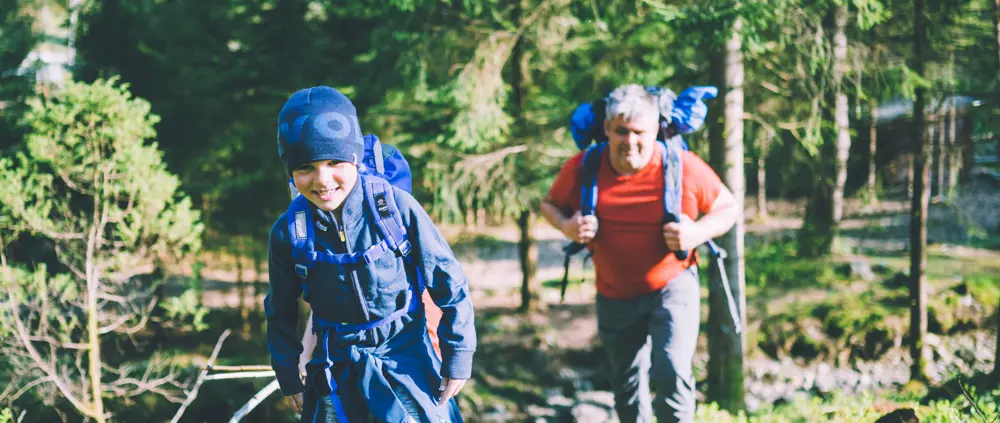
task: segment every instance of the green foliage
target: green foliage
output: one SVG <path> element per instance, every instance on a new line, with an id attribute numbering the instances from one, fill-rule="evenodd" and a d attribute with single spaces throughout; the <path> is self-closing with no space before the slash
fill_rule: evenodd
<path id="1" fill-rule="evenodd" d="M 0 314 L 0 327 L 20 329 L 8 340 L 9 351 L 14 351 L 69 387 L 58 390 L 63 397 L 84 397 L 89 374 L 86 366 L 49 367 L 37 357 L 72 362 L 90 341 L 91 321 L 96 322 L 98 335 L 107 338 L 119 334 L 134 334 L 145 327 L 162 280 L 139 275 L 143 268 L 158 267 L 172 260 L 179 260 L 199 249 L 202 226 L 190 200 L 178 190 L 179 179 L 166 170 L 153 138 L 157 117 L 149 113 L 149 102 L 131 96 L 126 86 L 113 78 L 88 84 L 72 82 L 49 97 L 32 99 L 24 119 L 29 132 L 24 147 L 13 156 L 0 159 L 0 240 L 9 242 L 24 234 L 47 240 L 54 248 L 58 266 L 2 261 L 2 285 L 12 306 Z M 174 317 L 199 317 L 189 304 L 188 313 Z M 46 339 L 52 341 L 31 346 L 29 339 Z"/>
<path id="2" fill-rule="evenodd" d="M 778 406 L 766 405 L 760 410 L 749 415 L 741 412 L 737 417 L 720 410 L 717 404 L 711 403 L 698 406 L 695 422 L 732 423 L 784 423 L 821 421 L 835 423 L 871 422 L 896 409 L 903 408 L 913 409 L 921 422 L 948 423 L 962 423 L 976 421 L 990 421 L 1000 414 L 997 400 L 1000 396 L 1000 390 L 989 391 L 978 397 L 973 389 L 971 395 L 985 416 L 985 420 L 965 396 L 949 400 L 935 401 L 924 406 L 913 400 L 895 402 L 878 397 L 868 392 L 854 398 L 837 392 L 828 399 L 822 399 L 818 397 L 806 398 L 798 398 L 787 404 Z"/>
<path id="3" fill-rule="evenodd" d="M 12 159 L 0 159 L 0 174 L 8 183 L 0 187 L 0 200 L 15 219 L 10 229 L 28 231 L 66 242 L 62 257 L 70 265 L 82 270 L 89 228 L 99 231 L 88 235 L 98 237 L 100 254 L 94 256 L 106 264 L 98 272 L 130 272 L 137 262 L 155 257 L 180 257 L 198 248 L 201 229 L 198 211 L 192 209 L 190 199 L 177 192 L 179 180 L 164 168 L 155 144 L 148 144 L 144 141 L 156 135 L 152 127 L 159 118 L 149 114 L 149 104 L 143 100 L 131 98 L 125 85 L 115 87 L 116 78 L 91 85 L 72 83 L 56 97 L 44 100 L 33 98 L 25 118 L 30 131 L 24 152 L 20 152 Z"/>
<path id="4" fill-rule="evenodd" d="M 1000 276 L 993 274 L 988 274 L 978 273 L 965 278 L 963 282 L 967 285 L 969 294 L 980 304 L 992 305 L 1000 303 Z"/>
<path id="5" fill-rule="evenodd" d="M 796 243 L 788 241 L 783 241 L 772 243 L 763 243 L 747 248 L 746 253 L 746 285 L 760 289 L 773 289 L 782 291 L 793 288 L 818 287 L 829 287 L 839 279 L 832 265 L 826 260 L 800 258 L 796 251 Z"/>
<path id="6" fill-rule="evenodd" d="M 0 423 L 14 423 L 13 415 L 11 410 L 8 408 L 3 408 L 0 412 Z"/>
<path id="7" fill-rule="evenodd" d="M 200 301 L 200 291 L 195 289 L 189 289 L 184 291 L 181 295 L 168 298 L 163 305 L 166 312 L 164 319 L 165 322 L 189 322 L 193 329 L 198 332 L 208 329 L 204 319 L 208 312 L 208 308 L 202 307 Z"/>

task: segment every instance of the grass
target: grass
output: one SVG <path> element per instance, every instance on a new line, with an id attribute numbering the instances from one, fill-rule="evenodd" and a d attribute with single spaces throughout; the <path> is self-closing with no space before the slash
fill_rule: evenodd
<path id="1" fill-rule="evenodd" d="M 728 423 L 796 423 L 817 422 L 842 423 L 874 422 L 884 415 L 901 408 L 911 408 L 922 423 L 959 423 L 1000 421 L 1000 388 L 977 395 L 975 389 L 970 387 L 968 397 L 963 395 L 954 399 L 933 401 L 928 404 L 921 404 L 918 398 L 912 398 L 886 396 L 878 397 L 869 393 L 858 396 L 848 396 L 838 393 L 825 400 L 817 397 L 797 399 L 787 404 L 778 407 L 768 406 L 749 415 L 741 413 L 735 416 L 721 410 L 714 404 L 699 405 L 695 422 Z"/>

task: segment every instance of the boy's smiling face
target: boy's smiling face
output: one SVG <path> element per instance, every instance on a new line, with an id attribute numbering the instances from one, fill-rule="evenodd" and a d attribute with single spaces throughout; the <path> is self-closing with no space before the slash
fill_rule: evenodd
<path id="1" fill-rule="evenodd" d="M 309 162 L 292 170 L 293 181 L 297 190 L 321 210 L 334 211 L 342 205 L 344 200 L 355 184 L 358 178 L 358 170 L 356 165 L 351 162 L 325 160 Z"/>

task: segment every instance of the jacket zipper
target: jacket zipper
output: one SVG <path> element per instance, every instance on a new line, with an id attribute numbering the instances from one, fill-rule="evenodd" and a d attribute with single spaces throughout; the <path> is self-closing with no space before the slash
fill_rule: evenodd
<path id="1" fill-rule="evenodd" d="M 356 270 L 352 269 L 347 272 L 353 284 L 353 287 L 358 298 L 365 321 L 367 321 L 371 319 L 364 294 L 362 290 L 360 282 Z M 347 254 L 351 254 L 352 253 L 350 245 L 347 241 L 346 232 L 346 225 L 342 226 L 338 221 L 335 215 L 332 213 L 330 214 L 340 241 L 343 245 Z"/>

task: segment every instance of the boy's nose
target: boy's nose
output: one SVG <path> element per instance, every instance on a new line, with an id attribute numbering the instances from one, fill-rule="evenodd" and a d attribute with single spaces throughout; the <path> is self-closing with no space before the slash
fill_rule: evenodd
<path id="1" fill-rule="evenodd" d="M 318 170 L 318 177 L 320 181 L 325 182 L 333 180 L 335 172 L 334 168 L 330 166 L 321 166 Z"/>

